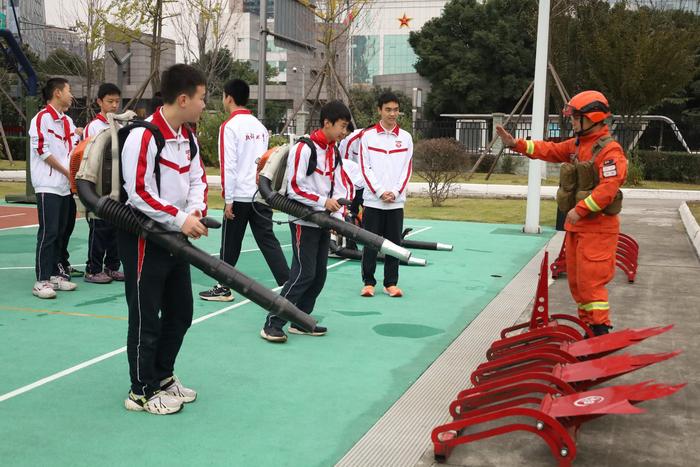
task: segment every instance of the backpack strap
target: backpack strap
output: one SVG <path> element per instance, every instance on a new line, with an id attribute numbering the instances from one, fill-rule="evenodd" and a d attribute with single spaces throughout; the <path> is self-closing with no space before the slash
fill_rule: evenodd
<path id="1" fill-rule="evenodd" d="M 150 122 L 142 120 L 134 120 L 129 123 L 118 130 L 119 153 L 121 158 L 125 142 L 131 130 L 138 128 L 144 128 L 152 134 L 155 141 L 157 150 L 155 160 L 154 174 L 156 178 L 156 183 L 159 194 L 160 192 L 160 163 L 161 153 L 165 145 L 165 139 L 158 127 Z M 123 164 L 119 163 L 121 184 L 120 191 L 120 198 L 124 203 L 127 199 L 127 195 L 123 187 L 124 181 L 122 169 Z M 195 142 L 191 140 L 191 145 Z"/>
<path id="2" fill-rule="evenodd" d="M 597 157 L 607 145 L 616 141 L 613 137 L 609 135 L 605 135 L 597 140 L 594 144 L 592 148 L 592 154 L 593 156 L 591 160 L 594 161 Z"/>
<path id="3" fill-rule="evenodd" d="M 197 156 L 198 152 L 197 144 L 195 140 L 194 131 L 188 124 L 185 124 L 184 126 L 187 132 L 188 139 L 189 141 L 190 151 L 190 155 L 191 159 L 193 159 Z"/>
<path id="4" fill-rule="evenodd" d="M 297 139 L 297 143 L 301 143 L 305 144 L 310 148 L 311 152 L 306 173 L 306 177 L 313 174 L 317 167 L 317 152 L 315 144 L 310 138 L 304 136 Z M 335 156 L 335 161 L 334 165 L 331 169 L 331 173 L 334 173 L 336 167 L 343 165 L 341 155 L 337 145 L 333 144 Z M 331 189 L 329 197 L 333 196 L 335 176 L 332 176 L 331 181 Z"/>
<path id="5" fill-rule="evenodd" d="M 307 177 L 313 174 L 317 166 L 317 151 L 314 143 L 309 137 L 303 136 L 297 139 L 297 143 L 301 143 L 305 144 L 310 148 L 311 154 L 308 163 L 306 174 Z"/>

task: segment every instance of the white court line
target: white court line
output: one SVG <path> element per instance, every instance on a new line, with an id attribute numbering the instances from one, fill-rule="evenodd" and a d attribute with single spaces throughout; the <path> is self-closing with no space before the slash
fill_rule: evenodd
<path id="1" fill-rule="evenodd" d="M 14 229 L 26 228 L 39 227 L 39 224 L 35 224 L 33 225 L 29 225 L 12 227 L 0 228 L 0 231 L 2 231 Z"/>
<path id="2" fill-rule="evenodd" d="M 0 267 L 0 271 L 5 270 L 16 270 L 33 269 L 36 267 L 32 266 L 27 266 L 23 267 Z M 259 247 L 254 249 L 252 249 L 242 250 L 241 253 L 245 253 L 257 251 L 260 251 Z M 284 244 L 286 245 L 281 245 L 282 248 L 290 247 L 292 245 L 290 244 Z M 210 253 L 211 256 L 217 256 L 221 253 L 216 252 L 218 253 Z"/>
<path id="3" fill-rule="evenodd" d="M 28 215 L 25 213 L 20 213 L 16 214 L 12 214 L 4 215 L 0 215 L 0 219 L 1 218 L 13 217 L 20 216 Z"/>
<path id="4" fill-rule="evenodd" d="M 252 249 L 243 250 L 239 253 L 245 253 L 249 252 L 260 251 L 260 248 L 256 248 Z M 281 245 L 280 244 L 281 248 L 286 248 L 291 246 L 291 244 L 283 244 L 285 245 Z M 210 256 L 216 256 L 220 255 L 220 252 L 215 252 L 217 253 L 210 253 Z"/>
<path id="5" fill-rule="evenodd" d="M 127 351 L 125 346 L 99 356 L 36 381 L 30 384 L 9 392 L 0 396 L 0 403 L 44 385 L 88 367 Z M 199 323 L 230 310 L 231 310 L 252 302 L 248 299 L 200 317 L 193 321 L 193 325 Z M 327 267 L 327 271 L 334 268 L 351 260 L 344 259 Z M 428 226 L 412 232 L 406 236 L 409 236 L 417 234 L 432 228 Z M 277 286 L 273 291 L 279 290 L 282 288 Z"/>

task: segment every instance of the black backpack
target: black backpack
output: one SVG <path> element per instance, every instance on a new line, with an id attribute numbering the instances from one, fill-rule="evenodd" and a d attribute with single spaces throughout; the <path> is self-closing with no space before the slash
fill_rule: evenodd
<path id="1" fill-rule="evenodd" d="M 157 148 L 154 171 L 158 191 L 160 194 L 160 156 L 162 151 L 165 146 L 165 138 L 157 126 L 150 122 L 143 120 L 134 120 L 118 130 L 118 143 L 120 158 L 127 138 L 132 130 L 138 128 L 144 128 L 153 135 Z M 185 126 L 188 131 L 188 136 L 190 148 L 191 159 L 194 159 L 198 153 L 192 130 L 189 126 Z M 124 188 L 124 182 L 122 165 L 120 162 L 120 202 L 126 202 L 128 197 Z"/>

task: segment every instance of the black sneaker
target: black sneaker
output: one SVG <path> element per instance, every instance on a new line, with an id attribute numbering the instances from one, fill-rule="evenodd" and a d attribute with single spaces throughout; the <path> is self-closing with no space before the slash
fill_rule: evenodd
<path id="1" fill-rule="evenodd" d="M 65 269 L 61 263 L 58 263 L 58 272 L 54 275 L 61 277 L 65 280 L 69 281 L 70 279 L 70 273 L 66 268 Z"/>
<path id="2" fill-rule="evenodd" d="M 610 329 L 612 329 L 612 326 L 610 326 L 603 324 L 599 324 L 595 325 L 590 325 L 590 327 L 596 337 L 597 336 L 604 335 L 609 333 Z"/>
<path id="3" fill-rule="evenodd" d="M 286 342 L 288 336 L 281 329 L 270 327 L 264 327 L 260 332 L 260 336 L 264 339 L 270 342 L 281 343 Z"/>
<path id="4" fill-rule="evenodd" d="M 291 334 L 303 335 L 318 336 L 324 336 L 327 332 L 327 328 L 322 326 L 315 326 L 314 331 L 308 331 L 298 328 L 293 325 L 290 325 L 288 331 Z"/>
<path id="5" fill-rule="evenodd" d="M 212 301 L 227 302 L 234 300 L 234 296 L 229 288 L 218 284 L 211 289 L 199 293 L 199 297 L 204 300 L 208 301 Z"/>
<path id="6" fill-rule="evenodd" d="M 69 277 L 83 277 L 85 273 L 69 265 L 67 269 L 67 273 L 71 276 Z"/>

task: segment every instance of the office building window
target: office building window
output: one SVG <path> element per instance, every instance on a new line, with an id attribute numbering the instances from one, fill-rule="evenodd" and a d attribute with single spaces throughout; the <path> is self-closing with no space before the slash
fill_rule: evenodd
<path id="1" fill-rule="evenodd" d="M 355 83 L 371 83 L 373 76 L 379 74 L 379 36 L 363 36 L 360 35 L 352 37 L 352 81 Z"/>
<path id="2" fill-rule="evenodd" d="M 408 41 L 409 35 L 384 35 L 384 40 L 383 69 L 381 74 L 413 73 L 415 70 L 414 65 L 418 59 Z"/>

